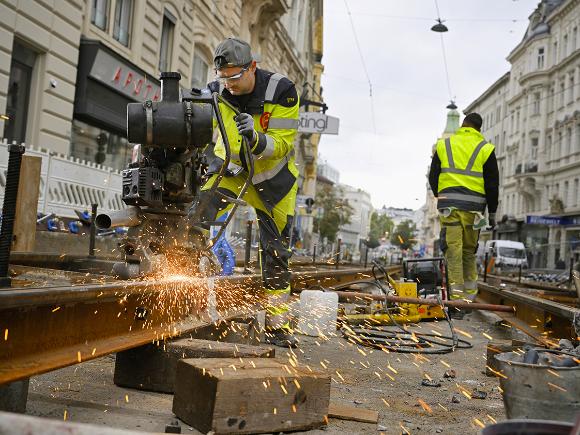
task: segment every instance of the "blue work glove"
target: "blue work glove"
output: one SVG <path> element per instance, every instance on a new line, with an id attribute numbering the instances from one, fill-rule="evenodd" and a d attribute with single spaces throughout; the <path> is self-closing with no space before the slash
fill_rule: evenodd
<path id="1" fill-rule="evenodd" d="M 257 134 L 254 128 L 254 122 L 253 117 L 249 114 L 245 113 L 241 113 L 234 118 L 239 134 L 247 138 L 251 145 L 253 145 Z"/>

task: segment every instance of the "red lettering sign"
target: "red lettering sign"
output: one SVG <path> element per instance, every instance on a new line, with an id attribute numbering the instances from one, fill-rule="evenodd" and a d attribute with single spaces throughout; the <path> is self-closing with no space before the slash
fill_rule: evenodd
<path id="1" fill-rule="evenodd" d="M 153 101 L 158 101 L 160 98 L 160 92 L 158 89 L 157 91 L 154 97 L 153 96 Z"/>
<path id="2" fill-rule="evenodd" d="M 132 82 L 133 78 L 133 74 L 132 72 L 128 72 L 128 73 L 125 80 L 124 87 L 126 87 Z"/>
<path id="3" fill-rule="evenodd" d="M 140 94 L 144 81 L 144 79 L 142 78 L 135 83 L 134 88 L 134 94 L 136 95 Z"/>
<path id="4" fill-rule="evenodd" d="M 147 100 L 150 93 L 152 89 L 152 86 L 149 82 L 146 86 L 146 92 L 144 98 L 144 100 Z"/>
<path id="5" fill-rule="evenodd" d="M 122 70 L 121 67 L 118 67 L 113 77 L 112 81 L 115 82 L 119 82 L 119 81 L 121 78 L 121 74 Z"/>

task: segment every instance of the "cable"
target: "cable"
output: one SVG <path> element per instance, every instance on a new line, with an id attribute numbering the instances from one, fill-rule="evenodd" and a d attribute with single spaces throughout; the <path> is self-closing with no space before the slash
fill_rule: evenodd
<path id="1" fill-rule="evenodd" d="M 444 41 L 442 32 L 440 36 L 441 47 L 443 59 L 447 86 L 450 100 L 454 102 L 454 97 L 451 88 L 449 72 L 445 47 Z M 442 23 L 438 4 L 437 0 L 434 0 L 438 19 L 439 23 Z"/>
<path id="2" fill-rule="evenodd" d="M 372 89 L 372 84 L 366 65 L 362 52 L 356 31 L 350 10 L 348 6 L 347 0 L 344 0 L 344 2 L 352 29 L 356 46 L 361 60 L 361 63 L 367 79 L 369 87 L 370 106 L 371 112 L 371 117 L 373 125 L 373 130 L 376 135 L 376 126 L 374 109 L 374 105 Z"/>
<path id="3" fill-rule="evenodd" d="M 451 335 L 447 336 L 425 333 L 418 333 L 410 332 L 398 323 L 392 316 L 385 300 L 385 312 L 396 329 L 386 326 L 372 326 L 368 325 L 364 327 L 344 325 L 341 329 L 343 336 L 349 341 L 369 347 L 395 352 L 405 353 L 443 354 L 452 352 L 456 349 L 467 349 L 473 347 L 470 342 L 458 338 L 455 329 L 446 309 L 443 305 L 440 296 L 438 300 L 450 329 Z M 377 270 L 387 277 L 388 273 L 378 262 L 374 261 L 371 270 L 374 279 L 356 281 L 359 283 L 375 285 L 385 296 L 389 293 L 377 275 Z M 347 287 L 351 282 L 345 285 L 332 287 L 336 290 Z"/>

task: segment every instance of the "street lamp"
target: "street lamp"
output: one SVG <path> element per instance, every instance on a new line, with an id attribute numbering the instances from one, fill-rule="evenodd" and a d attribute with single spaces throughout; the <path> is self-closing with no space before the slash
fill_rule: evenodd
<path id="1" fill-rule="evenodd" d="M 452 110 L 458 109 L 457 108 L 457 107 L 453 100 L 450 100 L 450 104 L 447 105 L 446 108 Z"/>
<path id="2" fill-rule="evenodd" d="M 448 31 L 448 30 L 447 26 L 443 24 L 443 22 L 439 17 L 437 20 L 437 24 L 433 25 L 431 28 L 432 31 L 439 33 L 443 33 Z"/>

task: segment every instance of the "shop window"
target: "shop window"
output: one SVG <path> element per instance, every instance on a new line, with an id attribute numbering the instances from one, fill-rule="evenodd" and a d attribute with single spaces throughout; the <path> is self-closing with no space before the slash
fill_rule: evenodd
<path id="1" fill-rule="evenodd" d="M 196 53 L 195 53 L 193 58 L 191 87 L 200 89 L 205 88 L 208 82 L 208 78 L 209 66 L 207 62 L 201 57 Z"/>
<path id="2" fill-rule="evenodd" d="M 162 27 L 160 51 L 159 68 L 161 72 L 169 71 L 171 67 L 171 61 L 173 45 L 173 37 L 176 19 L 166 10 L 164 13 Z"/>
<path id="3" fill-rule="evenodd" d="M 102 30 L 106 31 L 107 29 L 108 14 L 109 2 L 108 0 L 92 0 L 91 17 L 91 23 Z"/>
<path id="4" fill-rule="evenodd" d="M 97 163 L 118 170 L 124 169 L 131 160 L 132 154 L 132 146 L 124 137 L 116 132 L 112 132 L 75 119 L 73 123 L 70 155 L 79 159 Z"/>
<path id="5" fill-rule="evenodd" d="M 132 9 L 132 0 L 116 0 L 115 9 L 114 25 L 113 34 L 113 38 L 125 46 L 129 46 Z"/>
<path id="6" fill-rule="evenodd" d="M 9 118 L 5 121 L 4 136 L 9 142 L 15 141 L 18 143 L 24 142 L 26 137 L 27 121 L 27 117 L 29 105 L 31 84 L 33 76 L 33 72 L 37 56 L 35 52 L 22 45 L 18 41 L 14 41 L 8 86 L 6 110 L 6 117 Z"/>

